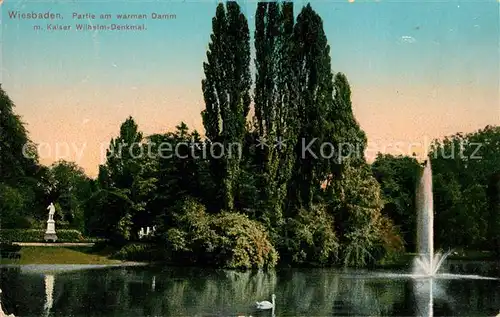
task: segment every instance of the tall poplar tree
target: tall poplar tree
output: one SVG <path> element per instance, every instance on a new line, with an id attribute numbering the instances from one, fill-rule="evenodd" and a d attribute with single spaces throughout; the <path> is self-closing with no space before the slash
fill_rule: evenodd
<path id="1" fill-rule="evenodd" d="M 294 77 L 297 82 L 296 90 L 297 94 L 298 118 L 299 130 L 296 151 L 297 158 L 294 170 L 294 178 L 289 191 L 289 199 L 293 204 L 292 208 L 303 207 L 309 209 L 312 205 L 314 193 L 318 190 L 323 176 L 321 172 L 322 160 L 321 146 L 325 141 L 327 121 L 326 115 L 333 102 L 333 76 L 331 68 L 330 48 L 323 27 L 322 19 L 312 8 L 309 3 L 297 17 L 293 35 L 293 61 Z"/>
<path id="2" fill-rule="evenodd" d="M 292 37 L 294 21 L 292 1 L 281 4 L 274 2 L 258 2 L 256 17 L 255 43 L 256 55 L 255 61 L 256 69 L 256 80 L 254 101 L 256 130 L 260 142 L 265 142 L 268 146 L 257 147 L 257 160 L 260 166 L 259 171 L 262 175 L 260 190 L 260 199 L 265 202 L 261 217 L 268 227 L 273 230 L 278 227 L 282 220 L 284 201 L 286 197 L 286 185 L 290 178 L 294 160 L 293 147 L 287 147 L 287 143 L 296 144 L 296 106 L 293 95 L 295 83 L 291 66 Z"/>
<path id="3" fill-rule="evenodd" d="M 236 2 L 230 1 L 225 6 L 221 2 L 216 9 L 216 14 L 212 21 L 213 32 L 207 53 L 207 62 L 203 63 L 205 76 L 202 82 L 202 87 L 206 108 L 202 113 L 203 123 L 206 131 L 205 136 L 213 143 L 207 145 L 212 148 L 210 168 L 217 190 L 214 201 L 216 209 L 224 209 L 231 210 L 234 206 L 234 188 L 239 172 L 241 158 L 238 154 L 238 145 L 242 145 L 246 129 L 246 119 L 250 106 L 250 91 L 251 85 L 250 62 L 250 38 L 247 20 Z M 214 146 L 214 142 L 224 145 L 223 149 Z"/>
<path id="4" fill-rule="evenodd" d="M 363 266 L 376 259 L 401 250 L 403 245 L 398 231 L 391 220 L 382 214 L 384 203 L 379 185 L 365 159 L 364 153 L 367 142 L 366 135 L 360 127 L 353 114 L 351 98 L 351 90 L 346 75 L 337 72 L 334 79 L 334 100 L 327 112 L 326 117 L 328 121 L 325 129 L 326 139 L 334 145 L 335 152 L 332 158 L 322 160 L 322 167 L 323 179 L 327 180 L 325 194 L 329 213 L 334 217 L 335 229 L 341 244 L 340 253 L 346 266 Z"/>
<path id="5" fill-rule="evenodd" d="M 327 122 L 326 129 L 326 139 L 334 145 L 334 155 L 330 158 L 322 160 L 323 164 L 323 172 L 327 187 L 331 185 L 332 180 L 340 177 L 343 169 L 344 162 L 347 158 L 351 160 L 350 164 L 357 164 L 361 166 L 366 164 L 365 156 L 365 152 L 367 144 L 367 139 L 366 135 L 355 118 L 352 107 L 351 94 L 351 89 L 347 77 L 342 73 L 337 73 L 334 77 L 334 100 L 326 114 Z"/>

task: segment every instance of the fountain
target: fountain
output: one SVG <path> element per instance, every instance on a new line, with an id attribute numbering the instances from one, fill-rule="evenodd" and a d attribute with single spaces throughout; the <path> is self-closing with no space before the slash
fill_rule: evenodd
<path id="1" fill-rule="evenodd" d="M 434 254 L 434 239 L 433 235 L 434 223 L 433 200 L 432 177 L 432 172 L 430 160 L 429 158 L 425 163 L 422 175 L 419 182 L 416 193 L 417 221 L 417 243 L 419 256 L 414 260 L 413 273 L 416 276 L 432 276 L 436 275 L 443 262 L 450 253 L 450 252 L 443 255 L 439 253 Z"/>
<path id="2" fill-rule="evenodd" d="M 451 251 L 444 254 L 438 253 L 434 254 L 434 218 L 433 203 L 432 172 L 430 158 L 424 164 L 424 168 L 416 192 L 417 222 L 417 246 L 419 255 L 414 259 L 412 272 L 411 276 L 414 280 L 414 291 L 420 311 L 424 316 L 432 317 L 434 315 L 433 308 L 433 303 L 437 279 L 462 279 L 466 278 L 473 279 L 488 279 L 493 280 L 496 278 L 477 276 L 479 275 L 462 275 L 456 274 L 438 273 L 439 270 Z"/>
<path id="3" fill-rule="evenodd" d="M 435 287 L 433 278 L 429 278 L 427 279 L 419 280 L 415 280 L 413 285 L 414 289 L 414 293 L 418 310 L 421 316 L 430 317 L 434 317 L 434 295 L 433 288 Z"/>

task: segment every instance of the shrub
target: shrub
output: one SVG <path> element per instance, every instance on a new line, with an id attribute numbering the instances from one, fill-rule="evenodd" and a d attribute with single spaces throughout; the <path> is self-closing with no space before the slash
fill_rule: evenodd
<path id="1" fill-rule="evenodd" d="M 204 206 L 192 199 L 186 199 L 174 214 L 174 221 L 175 227 L 166 228 L 163 235 L 170 260 L 192 264 L 209 265 L 224 268 L 239 269 L 262 268 L 270 268 L 276 266 L 278 259 L 278 254 L 269 239 L 268 234 L 261 223 L 249 219 L 245 214 L 224 212 L 216 215 L 206 214 Z"/>
<path id="2" fill-rule="evenodd" d="M 10 243 L 6 243 L 0 242 L 0 252 L 5 253 L 14 252 L 18 252 L 21 250 L 21 246 L 15 245 Z"/>
<path id="3" fill-rule="evenodd" d="M 44 238 L 45 230 L 39 229 L 29 229 L 25 230 L 21 229 L 0 229 L 0 238 L 2 241 L 21 242 L 45 242 Z M 61 229 L 56 231 L 56 233 L 58 238 L 57 242 L 93 242 L 97 239 L 88 239 L 84 238 L 80 231 L 77 230 Z"/>
<path id="4" fill-rule="evenodd" d="M 277 264 L 278 258 L 278 254 L 274 247 L 268 239 L 268 235 L 263 226 L 258 222 L 251 220 L 245 215 L 237 213 L 232 213 L 226 212 L 216 216 L 213 216 L 209 224 L 210 229 L 216 233 L 217 252 L 216 256 L 220 265 L 230 268 L 240 268 L 244 269 L 251 268 L 259 268 L 273 267 Z"/>
<path id="5" fill-rule="evenodd" d="M 378 243 L 375 249 L 374 254 L 375 258 L 379 260 L 380 263 L 384 263 L 397 261 L 403 254 L 404 248 L 404 242 L 402 238 L 399 227 L 394 225 L 393 221 L 385 215 L 380 215 L 377 225 L 377 229 L 379 238 Z"/>
<path id="6" fill-rule="evenodd" d="M 159 260 L 163 259 L 162 253 L 156 245 L 147 243 L 132 243 L 124 246 L 116 253 L 112 257 L 116 259 L 132 261 L 152 261 Z"/>
<path id="7" fill-rule="evenodd" d="M 358 165 L 354 160 L 345 160 L 344 165 L 343 176 L 331 183 L 329 190 L 329 203 L 331 207 L 330 214 L 334 215 L 341 246 L 340 253 L 345 266 L 361 267 L 374 264 L 383 258 L 402 251 L 402 241 L 396 228 L 389 219 L 382 214 L 384 203 L 379 183 L 373 176 L 371 171 L 365 163 Z"/>
<path id="8" fill-rule="evenodd" d="M 324 205 L 315 205 L 310 210 L 300 209 L 296 218 L 287 218 L 285 229 L 287 233 L 280 243 L 280 250 L 285 258 L 285 262 L 294 264 L 303 265 L 323 266 L 334 263 L 338 260 L 339 252 L 339 243 L 335 232 L 334 223 L 334 219 L 327 212 Z"/>

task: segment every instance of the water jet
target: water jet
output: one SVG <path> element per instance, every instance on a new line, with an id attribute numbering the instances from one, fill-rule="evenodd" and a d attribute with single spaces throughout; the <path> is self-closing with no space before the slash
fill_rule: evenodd
<path id="1" fill-rule="evenodd" d="M 417 228 L 417 251 L 419 255 L 414 259 L 413 268 L 413 274 L 417 277 L 431 277 L 437 274 L 444 261 L 452 251 L 443 254 L 439 253 L 434 254 L 434 220 L 433 199 L 432 174 L 431 161 L 429 159 L 424 162 L 424 168 L 417 187 L 416 194 Z"/>

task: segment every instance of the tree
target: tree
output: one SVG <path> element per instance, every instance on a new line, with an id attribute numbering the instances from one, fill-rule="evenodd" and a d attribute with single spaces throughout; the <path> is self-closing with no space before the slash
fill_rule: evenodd
<path id="1" fill-rule="evenodd" d="M 32 227 L 34 218 L 40 214 L 40 206 L 46 198 L 45 184 L 41 180 L 41 176 L 46 170 L 38 164 L 38 155 L 35 145 L 29 138 L 25 125 L 21 120 L 20 116 L 14 113 L 15 105 L 4 90 L 0 87 L 0 225 L 5 228 Z"/>
<path id="2" fill-rule="evenodd" d="M 382 212 L 394 221 L 395 225 L 400 227 L 405 242 L 410 251 L 416 251 L 416 213 L 415 198 L 416 188 L 421 169 L 421 165 L 414 157 L 402 156 L 397 156 L 379 153 L 371 166 L 372 171 L 375 178 L 380 184 L 385 204 Z"/>
<path id="3" fill-rule="evenodd" d="M 339 259 L 339 253 L 340 247 L 339 240 L 335 232 L 334 219 L 328 211 L 325 205 L 314 205 L 310 210 L 300 209 L 295 218 L 286 218 L 285 227 L 285 235 L 279 238 L 277 242 L 280 247 L 280 257 L 287 263 L 292 263 L 300 265 L 315 264 L 315 265 L 324 266 L 335 264 Z"/>
<path id="4" fill-rule="evenodd" d="M 459 133 L 433 142 L 430 153 L 433 169 L 434 193 L 434 207 L 436 216 L 435 229 L 437 244 L 444 248 L 455 248 L 460 247 L 470 249 L 492 250 L 492 245 L 488 238 L 488 229 L 490 213 L 487 190 L 492 171 L 495 171 L 500 163 L 499 159 L 500 143 L 500 127 L 486 126 L 485 128 L 472 133 L 465 134 Z"/>
<path id="5" fill-rule="evenodd" d="M 22 189 L 2 183 L 0 183 L 0 202 L 1 206 L 0 219 L 0 223 L 2 228 L 12 228 L 23 227 L 23 220 L 26 215 L 27 205 L 31 202 L 25 195 L 22 190 Z"/>
<path id="6" fill-rule="evenodd" d="M 390 256 L 401 251 L 403 247 L 403 242 L 400 238 L 399 232 L 390 219 L 382 214 L 382 209 L 384 205 L 379 184 L 373 176 L 368 165 L 360 166 L 356 160 L 346 159 L 344 163 L 344 170 L 340 179 L 336 179 L 327 189 L 330 193 L 328 202 L 329 209 L 335 218 L 336 229 L 341 245 L 341 255 L 345 266 L 364 266 L 377 261 L 386 256 Z"/>
<path id="7" fill-rule="evenodd" d="M 156 189 L 155 166 L 143 143 L 143 136 L 133 118 L 129 117 L 120 127 L 120 134 L 116 139 L 112 139 L 108 150 L 106 163 L 100 167 L 98 181 L 99 189 L 92 197 L 89 202 L 89 208 L 95 209 L 94 216 L 88 216 L 92 225 L 97 226 L 95 232 L 114 240 L 120 242 L 137 238 L 137 233 L 142 224 L 143 218 L 148 216 L 146 207 L 152 198 L 152 194 Z"/>
<path id="8" fill-rule="evenodd" d="M 297 82 L 296 92 L 298 111 L 298 122 L 299 126 L 297 144 L 295 145 L 296 157 L 293 180 L 289 189 L 288 199 L 294 203 L 292 209 L 302 207 L 307 209 L 312 206 L 314 194 L 318 190 L 324 176 L 322 172 L 321 149 L 326 140 L 325 135 L 327 123 L 325 115 L 333 104 L 333 75 L 331 69 L 330 50 L 324 30 L 322 20 L 309 4 L 299 13 L 293 32 L 293 45 L 292 62 L 294 73 L 293 77 Z"/>
<path id="9" fill-rule="evenodd" d="M 59 204 L 61 208 L 60 212 L 55 214 L 62 222 L 67 222 L 70 227 L 84 231 L 84 205 L 86 201 L 92 194 L 92 190 L 90 180 L 82 169 L 75 163 L 62 160 L 50 165 L 51 189 L 51 196 L 55 198 L 54 202 Z"/>
<path id="10" fill-rule="evenodd" d="M 38 166 L 38 157 L 35 146 L 28 136 L 28 133 L 19 115 L 14 114 L 14 109 L 15 105 L 0 85 L 0 164 L 0 181 L 7 181 L 14 182 L 23 177 L 28 177 L 32 176 L 36 173 Z"/>
<path id="11" fill-rule="evenodd" d="M 255 43 L 256 55 L 255 61 L 256 69 L 256 82 L 254 102 L 255 114 L 254 118 L 257 142 L 266 142 L 267 146 L 256 147 L 256 162 L 259 167 L 255 172 L 263 176 L 259 178 L 259 199 L 265 203 L 257 209 L 262 210 L 258 216 L 272 232 L 276 232 L 282 223 L 288 181 L 290 180 L 295 158 L 293 147 L 289 146 L 273 146 L 275 142 L 280 140 L 290 144 L 296 144 L 297 116 L 293 94 L 296 82 L 293 77 L 291 61 L 293 44 L 292 39 L 294 21 L 293 20 L 293 3 L 287 2 L 280 4 L 276 2 L 258 2 L 256 17 Z"/>
<path id="12" fill-rule="evenodd" d="M 366 162 L 364 154 L 367 144 L 367 138 L 365 132 L 360 128 L 359 124 L 355 118 L 353 113 L 351 97 L 351 90 L 349 82 L 345 74 L 341 73 L 336 73 L 334 80 L 335 98 L 334 105 L 328 113 L 331 117 L 329 121 L 331 123 L 330 128 L 331 133 L 330 137 L 337 146 L 337 152 L 341 157 L 337 159 L 337 163 L 342 163 L 341 158 L 348 157 L 362 163 Z"/>
<path id="13" fill-rule="evenodd" d="M 226 10 L 223 3 L 218 5 L 212 24 L 213 31 L 207 54 L 207 62 L 203 63 L 205 78 L 202 82 L 202 87 L 206 108 L 202 113 L 203 123 L 206 131 L 205 135 L 214 145 L 211 154 L 210 168 L 216 187 L 219 191 L 215 197 L 214 204 L 219 209 L 233 210 L 234 206 L 234 194 L 235 183 L 239 173 L 241 157 L 235 151 L 234 147 L 241 147 L 245 133 L 245 125 L 250 105 L 250 89 L 251 85 L 250 64 L 250 39 L 247 21 L 236 2 L 232 1 L 226 3 Z M 224 148 L 218 148 L 221 143 Z"/>
<path id="14" fill-rule="evenodd" d="M 490 215 L 488 221 L 488 240 L 492 245 L 496 257 L 500 259 L 500 172 L 496 172 L 490 176 L 490 180 L 488 186 L 488 204 Z"/>
<path id="15" fill-rule="evenodd" d="M 153 153 L 157 153 L 157 189 L 149 208 L 152 212 L 152 218 L 163 217 L 163 221 L 170 223 L 172 219 L 171 215 L 173 206 L 171 201 L 175 201 L 182 197 L 190 196 L 207 204 L 211 202 L 213 190 L 213 186 L 208 171 L 204 144 L 199 134 L 196 130 L 191 132 L 184 122 L 177 126 L 175 132 L 161 135 L 153 135 L 148 138 L 148 145 L 152 150 Z"/>

